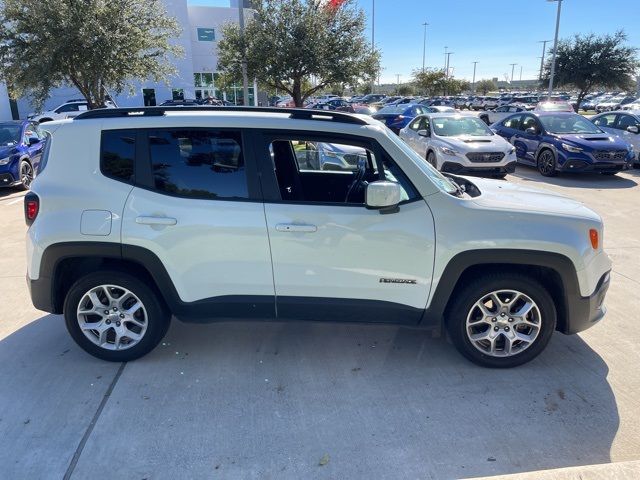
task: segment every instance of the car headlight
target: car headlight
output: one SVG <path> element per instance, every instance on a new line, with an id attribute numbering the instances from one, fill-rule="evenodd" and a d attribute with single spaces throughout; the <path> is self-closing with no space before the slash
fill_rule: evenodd
<path id="1" fill-rule="evenodd" d="M 7 157 L 5 158 L 1 158 L 0 161 L 0 165 L 5 165 L 9 163 L 11 159 L 11 157 Z"/>
<path id="2" fill-rule="evenodd" d="M 583 151 L 583 149 L 579 147 L 574 146 L 564 143 L 561 144 L 561 145 L 564 150 L 568 152 L 574 153 L 578 153 Z"/>
<path id="3" fill-rule="evenodd" d="M 516 152 L 516 148 L 515 147 L 511 147 L 509 151 L 508 152 L 509 155 L 514 154 Z"/>
<path id="4" fill-rule="evenodd" d="M 441 146 L 440 149 L 443 154 L 453 156 L 457 156 L 459 152 L 448 147 Z"/>

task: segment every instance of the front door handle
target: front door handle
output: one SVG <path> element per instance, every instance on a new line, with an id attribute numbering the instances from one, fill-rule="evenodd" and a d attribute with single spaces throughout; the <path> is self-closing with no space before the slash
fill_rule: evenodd
<path id="1" fill-rule="evenodd" d="M 177 220 L 176 218 L 156 216 L 139 216 L 135 218 L 137 224 L 148 225 L 157 225 L 172 226 L 177 224 Z"/>
<path id="2" fill-rule="evenodd" d="M 317 226 L 308 224 L 276 224 L 276 231 L 283 232 L 294 232 L 313 233 L 317 231 Z"/>

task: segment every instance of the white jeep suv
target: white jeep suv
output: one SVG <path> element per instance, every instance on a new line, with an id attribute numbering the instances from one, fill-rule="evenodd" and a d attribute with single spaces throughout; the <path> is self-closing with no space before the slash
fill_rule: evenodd
<path id="1" fill-rule="evenodd" d="M 38 309 L 62 315 L 74 340 L 91 355 L 110 361 L 129 361 L 148 353 L 163 339 L 171 318 L 194 322 L 258 318 L 262 319 L 379 323 L 439 330 L 444 326 L 457 348 L 472 361 L 489 367 L 510 367 L 527 362 L 543 351 L 555 329 L 568 335 L 587 328 L 604 316 L 603 300 L 609 284 L 610 259 L 602 248 L 603 225 L 599 216 L 574 200 L 501 181 L 447 176 L 435 170 L 387 128 L 371 118 L 330 111 L 231 107 L 94 109 L 75 118 L 45 124 L 52 136 L 41 169 L 24 201 L 27 225 L 28 277 L 32 301 Z M 348 145 L 365 150 L 354 170 L 314 170 L 298 165 L 295 147 L 309 142 Z"/>

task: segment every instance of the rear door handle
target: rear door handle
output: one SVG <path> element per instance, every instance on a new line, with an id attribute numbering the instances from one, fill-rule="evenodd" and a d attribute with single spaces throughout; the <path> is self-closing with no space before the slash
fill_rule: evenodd
<path id="1" fill-rule="evenodd" d="M 139 216 L 135 218 L 137 224 L 148 225 L 160 225 L 171 226 L 177 224 L 177 220 L 176 218 L 156 216 Z"/>
<path id="2" fill-rule="evenodd" d="M 313 233 L 317 231 L 317 226 L 308 224 L 276 224 L 276 231 L 283 232 L 294 232 Z"/>

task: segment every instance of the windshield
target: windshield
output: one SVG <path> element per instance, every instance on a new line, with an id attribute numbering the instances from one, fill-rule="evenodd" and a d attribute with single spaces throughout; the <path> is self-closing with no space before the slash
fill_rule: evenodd
<path id="1" fill-rule="evenodd" d="M 377 113 L 383 114 L 388 113 L 386 114 L 393 113 L 397 113 L 399 114 L 403 112 L 407 109 L 407 105 L 390 105 L 392 106 L 387 106 L 380 109 Z"/>
<path id="2" fill-rule="evenodd" d="M 0 124 L 0 146 L 12 146 L 18 144 L 20 141 L 21 129 L 21 125 L 11 124 Z"/>
<path id="3" fill-rule="evenodd" d="M 490 136 L 494 134 L 487 126 L 485 122 L 475 117 L 455 117 L 440 117 L 432 118 L 431 123 L 433 131 L 436 135 L 446 137 L 469 136 Z"/>
<path id="4" fill-rule="evenodd" d="M 585 118 L 579 115 L 540 115 L 539 119 L 546 131 L 550 133 L 563 134 L 595 134 L 604 133 L 602 130 Z"/>
<path id="5" fill-rule="evenodd" d="M 396 135 L 392 134 L 387 136 L 408 156 L 413 160 L 436 186 L 440 190 L 450 194 L 455 194 L 458 190 L 457 186 L 450 180 L 425 161 L 425 159 L 418 154 L 402 140 Z"/>

